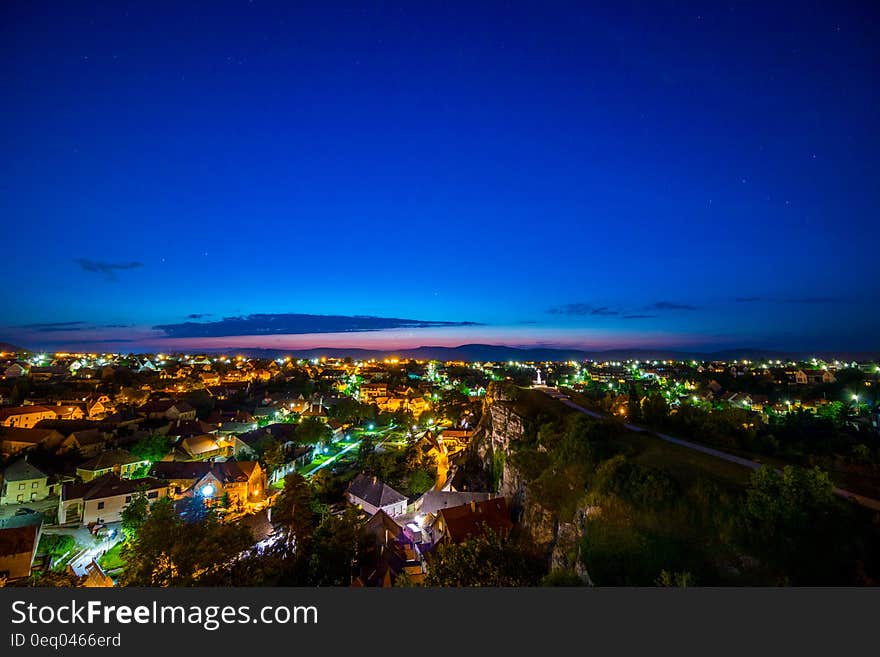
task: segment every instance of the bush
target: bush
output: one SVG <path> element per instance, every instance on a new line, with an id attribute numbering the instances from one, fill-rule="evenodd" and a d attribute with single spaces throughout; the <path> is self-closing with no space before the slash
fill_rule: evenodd
<path id="1" fill-rule="evenodd" d="M 43 534 L 41 537 L 38 550 L 38 553 L 47 554 L 53 557 L 59 557 L 77 548 L 75 538 L 69 535 Z"/>

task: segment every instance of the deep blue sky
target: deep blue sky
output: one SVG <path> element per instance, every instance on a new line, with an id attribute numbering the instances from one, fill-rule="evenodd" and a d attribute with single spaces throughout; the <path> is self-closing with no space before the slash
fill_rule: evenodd
<path id="1" fill-rule="evenodd" d="M 589 346 L 760 346 L 797 349 L 875 349 L 880 328 L 877 223 L 878 200 L 880 13 L 873 3 L 607 3 L 616 7 L 590 7 L 588 3 L 374 3 L 329 9 L 255 0 L 223 3 L 74 3 L 4 2 L 0 8 L 0 140 L 0 208 L 4 230 L 1 338 L 36 346 L 109 345 L 91 340 L 128 339 L 146 347 L 188 337 L 188 328 L 152 329 L 185 322 L 221 322 L 224 317 L 282 313 L 365 315 L 435 322 L 478 322 L 480 327 L 412 327 L 343 336 L 301 335 L 289 344 L 455 344 L 467 342 L 574 344 Z M 254 319 L 243 332 L 240 322 L 211 325 L 210 336 L 266 333 L 265 318 Z M 283 318 L 269 332 L 303 333 L 297 318 Z M 260 343 L 240 336 L 229 344 Z M 351 328 L 345 321 L 321 331 Z"/>

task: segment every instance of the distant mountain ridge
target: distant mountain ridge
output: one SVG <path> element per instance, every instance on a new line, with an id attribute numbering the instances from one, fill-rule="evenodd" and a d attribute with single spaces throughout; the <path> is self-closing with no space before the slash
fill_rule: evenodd
<path id="1" fill-rule="evenodd" d="M 806 360 L 814 357 L 825 360 L 870 361 L 880 359 L 880 351 L 823 351 L 807 352 L 742 348 L 708 352 L 667 349 L 626 349 L 598 350 L 540 347 L 517 347 L 483 344 L 466 344 L 455 347 L 429 346 L 398 350 L 379 350 L 356 348 L 317 348 L 294 350 L 272 349 L 257 349 L 233 346 L 195 351 L 191 353 L 214 353 L 239 354 L 257 358 L 273 358 L 284 356 L 310 359 L 324 357 L 351 357 L 357 359 L 383 359 L 391 357 L 422 360 L 481 362 L 526 361 L 536 362 L 549 361 L 593 360 L 606 361 L 640 360 L 644 361 L 663 360 L 731 361 L 736 360 Z M 0 351 L 11 352 L 32 351 L 6 343 L 0 342 Z M 121 349 L 120 353 L 129 353 Z"/>
<path id="2" fill-rule="evenodd" d="M 661 349 L 617 349 L 604 351 L 561 348 L 519 348 L 500 345 L 468 344 L 454 347 L 427 346 L 397 351 L 335 348 L 317 348 L 302 350 L 243 349 L 235 352 L 254 357 L 275 357 L 288 355 L 296 358 L 337 357 L 351 357 L 360 359 L 397 357 L 424 360 L 483 362 L 518 361 L 564 361 L 599 360 L 603 361 L 632 360 L 652 361 L 657 360 L 716 360 L 721 361 L 744 360 L 805 360 L 813 357 L 828 360 L 838 359 L 859 361 L 876 360 L 880 355 L 880 351 L 872 352 L 790 352 L 762 349 L 736 349 L 708 352 Z"/>

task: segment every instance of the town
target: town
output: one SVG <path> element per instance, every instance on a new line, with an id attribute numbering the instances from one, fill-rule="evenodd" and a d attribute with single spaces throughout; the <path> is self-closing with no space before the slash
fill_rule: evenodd
<path id="1" fill-rule="evenodd" d="M 579 557 L 561 557 L 561 535 L 543 540 L 523 495 L 530 480 L 512 486 L 511 468 L 521 453 L 507 445 L 532 435 L 537 447 L 522 473 L 547 456 L 547 450 L 577 422 L 594 422 L 604 436 L 640 435 L 660 446 L 666 438 L 684 444 L 682 460 L 724 458 L 747 465 L 730 477 L 748 486 L 749 466 L 821 472 L 843 503 L 870 514 L 880 511 L 880 366 L 875 362 L 748 360 L 732 361 L 437 362 L 394 358 L 256 358 L 235 354 L 112 354 L 7 352 L 0 355 L 0 577 L 5 586 L 140 586 L 301 584 L 342 586 L 503 585 L 563 582 L 602 583 L 601 566 L 591 563 L 584 545 L 575 549 Z M 648 580 L 691 576 L 675 570 L 657 569 Z M 517 409 L 500 427 L 497 409 L 506 404 Z M 599 506 L 593 502 L 583 507 L 582 526 Z M 476 573 L 466 560 L 474 556 L 486 561 Z M 575 499 L 592 484 L 572 484 Z M 569 475 L 553 470 L 557 483 Z"/>

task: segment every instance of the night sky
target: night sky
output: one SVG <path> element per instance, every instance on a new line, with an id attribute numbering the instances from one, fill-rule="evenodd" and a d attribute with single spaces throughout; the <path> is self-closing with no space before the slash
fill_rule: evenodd
<path id="1" fill-rule="evenodd" d="M 878 259 L 880 10 L 876 3 L 601 3 L 620 6 L 591 9 L 587 3 L 390 3 L 304 8 L 286 2 L 52 3 L 7 0 L 0 5 L 2 288 L 0 295 L 0 339 L 30 347 L 95 351 L 243 346 L 301 347 L 490 344 L 676 348 L 877 349 L 880 327 Z"/>

